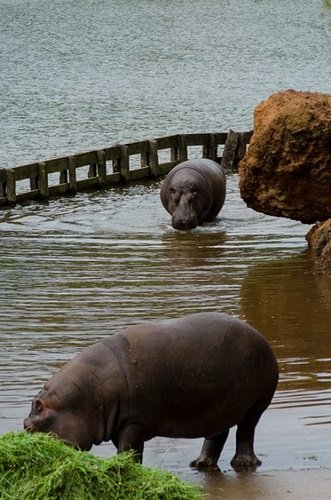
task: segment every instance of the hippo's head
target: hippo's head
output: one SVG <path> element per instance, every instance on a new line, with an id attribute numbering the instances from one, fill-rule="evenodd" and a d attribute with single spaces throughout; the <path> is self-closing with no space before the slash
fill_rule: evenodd
<path id="1" fill-rule="evenodd" d="M 64 442 L 77 446 L 82 450 L 87 450 L 91 449 L 93 442 L 91 425 L 83 412 L 78 409 L 74 410 L 63 408 L 61 404 L 53 397 L 43 397 L 46 391 L 44 388 L 32 402 L 31 411 L 29 415 L 24 421 L 24 429 L 30 432 L 48 432 L 53 434 Z"/>
<path id="2" fill-rule="evenodd" d="M 202 215 L 205 204 L 205 193 L 200 184 L 195 179 L 181 171 L 179 175 L 173 176 L 169 183 L 168 211 L 172 216 L 172 227 L 181 230 L 187 230 L 192 229 L 202 222 Z"/>

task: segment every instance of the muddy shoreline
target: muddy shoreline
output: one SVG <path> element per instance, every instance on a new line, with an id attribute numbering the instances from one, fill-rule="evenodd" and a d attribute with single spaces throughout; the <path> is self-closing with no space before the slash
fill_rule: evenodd
<path id="1" fill-rule="evenodd" d="M 272 471 L 250 474 L 223 473 L 221 477 L 207 478 L 203 484 L 203 492 L 207 494 L 206 498 L 212 500 L 217 499 L 228 500 L 237 499 L 244 500 L 252 499 L 256 500 L 260 499 L 277 500 L 286 498 L 294 500 L 308 499 L 329 499 L 331 488 L 331 468 L 324 468 L 322 469 L 292 470 L 284 471 Z"/>

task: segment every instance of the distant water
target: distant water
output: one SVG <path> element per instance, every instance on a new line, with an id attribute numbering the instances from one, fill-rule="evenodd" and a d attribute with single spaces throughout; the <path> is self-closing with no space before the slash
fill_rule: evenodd
<path id="1" fill-rule="evenodd" d="M 237 174 L 228 174 L 226 204 L 215 222 L 188 232 L 174 231 L 159 199 L 161 180 L 36 204 L 0 210 L 0 433 L 20 429 L 34 395 L 41 386 L 62 364 L 90 343 L 129 324 L 201 311 L 223 311 L 246 320 L 264 333 L 275 350 L 280 365 L 280 383 L 273 402 L 257 427 L 256 450 L 263 460 L 262 471 L 331 467 L 331 282 L 313 273 L 305 239 L 309 226 L 285 219 L 271 217 L 249 210 L 240 198 Z M 48 0 L 0 0 L 0 89 L 0 166 L 9 166 L 100 147 L 179 132 L 246 130 L 252 128 L 254 106 L 274 92 L 285 88 L 330 92 L 331 72 L 331 29 L 318 1 L 262 0 L 194 1 Z M 209 488 L 204 476 L 191 472 L 187 465 L 197 452 L 201 441 L 155 439 L 146 445 L 146 464 L 159 464 Z M 228 472 L 234 445 L 233 430 L 219 465 Z M 94 451 L 105 456 L 115 451 L 110 445 L 102 445 Z M 240 491 L 241 478 L 235 476 Z"/>
<path id="2" fill-rule="evenodd" d="M 254 106 L 273 92 L 288 88 L 330 92 L 331 72 L 331 29 L 328 23 L 330 16 L 323 15 L 322 1 L 302 0 L 223 0 L 195 1 L 155 0 L 0 0 L 0 167 L 23 163 L 106 146 L 118 141 L 125 142 L 181 132 L 247 130 L 252 128 Z"/>

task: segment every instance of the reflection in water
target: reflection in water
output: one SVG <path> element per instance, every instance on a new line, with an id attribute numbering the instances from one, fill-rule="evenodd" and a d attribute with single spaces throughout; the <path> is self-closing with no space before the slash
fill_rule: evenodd
<path id="1" fill-rule="evenodd" d="M 311 270 L 308 256 L 304 253 L 284 260 L 253 266 L 243 281 L 241 289 L 240 310 L 242 316 L 250 323 L 265 334 L 272 343 L 279 361 L 281 372 L 281 378 L 279 386 L 281 390 L 290 388 L 318 389 L 322 390 L 330 387 L 331 338 L 330 334 L 331 322 L 331 281 L 314 274 Z"/>
<path id="2" fill-rule="evenodd" d="M 271 413 L 275 412 L 284 412 L 283 434 L 288 435 L 289 445 L 297 433 L 305 444 L 306 456 L 314 456 L 317 463 L 329 447 L 322 444 L 324 439 L 329 440 L 331 432 L 331 338 L 330 334 L 331 322 L 331 281 L 322 278 L 311 271 L 309 260 L 305 252 L 288 258 L 254 266 L 249 271 L 242 284 L 240 296 L 240 313 L 245 319 L 266 335 L 272 344 L 280 365 L 280 381 L 270 409 Z M 295 422 L 291 421 L 294 414 L 297 416 Z"/>

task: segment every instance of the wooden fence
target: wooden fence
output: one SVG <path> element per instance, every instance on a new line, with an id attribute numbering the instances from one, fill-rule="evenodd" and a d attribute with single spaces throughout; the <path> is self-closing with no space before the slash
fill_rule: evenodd
<path id="1" fill-rule="evenodd" d="M 52 159 L 46 161 L 0 169 L 0 208 L 29 200 L 38 200 L 74 194 L 80 191 L 101 189 L 111 185 L 159 177 L 168 173 L 174 166 L 190 157 L 190 147 L 200 147 L 201 151 L 197 156 L 212 159 L 220 163 L 226 170 L 235 168 L 239 161 L 245 154 L 252 132 L 235 132 L 231 130 L 227 133 L 200 133 L 175 135 L 125 144 L 116 144 L 103 149 L 80 153 L 70 156 Z"/>

